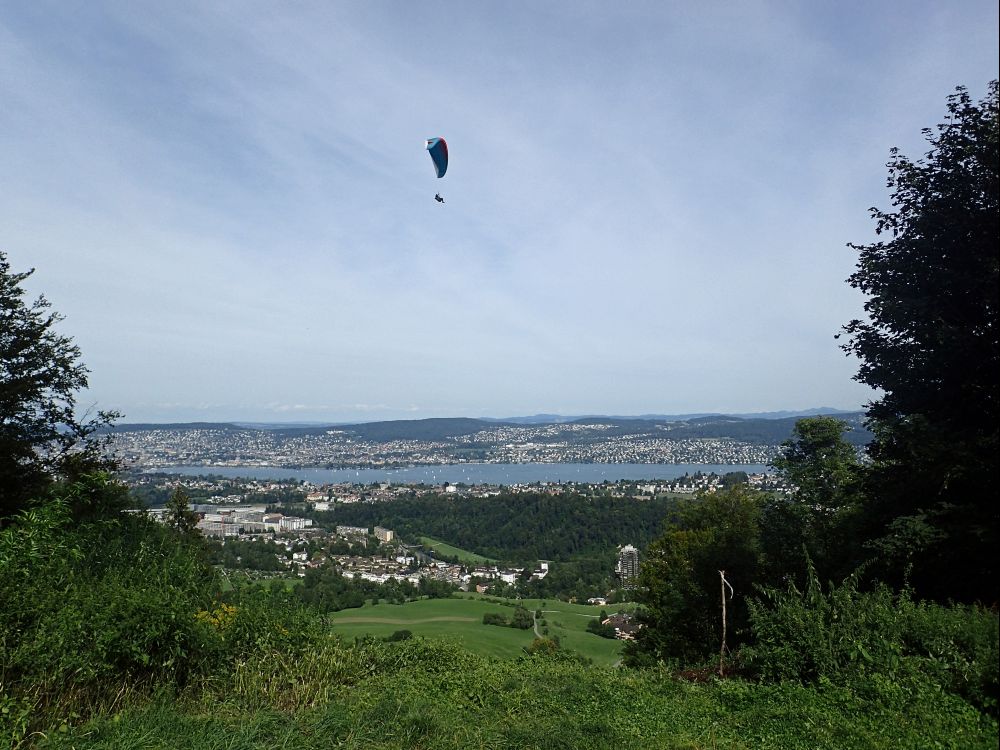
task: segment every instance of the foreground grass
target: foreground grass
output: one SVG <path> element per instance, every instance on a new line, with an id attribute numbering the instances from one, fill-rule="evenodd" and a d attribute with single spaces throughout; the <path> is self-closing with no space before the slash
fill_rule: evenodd
<path id="1" fill-rule="evenodd" d="M 101 717 L 81 726 L 37 736 L 39 747 L 57 749 L 166 748 L 217 749 L 284 748 L 303 750 L 334 747 L 370 750 L 500 748 L 586 748 L 590 750 L 633 748 L 996 748 L 998 725 L 963 702 L 926 684 L 903 686 L 872 679 L 849 688 L 828 686 L 815 689 L 789 684 L 766 686 L 734 681 L 693 684 L 680 682 L 661 671 L 626 671 L 582 665 L 559 657 L 529 657 L 516 661 L 480 658 L 454 645 L 416 640 L 359 650 L 336 649 L 315 658 L 273 662 L 268 672 L 263 662 L 246 666 L 253 674 L 236 675 L 232 682 L 208 684 Z"/>

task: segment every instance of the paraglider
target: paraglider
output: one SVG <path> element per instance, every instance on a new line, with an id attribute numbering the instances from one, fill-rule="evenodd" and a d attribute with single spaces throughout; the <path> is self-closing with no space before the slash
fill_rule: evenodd
<path id="1" fill-rule="evenodd" d="M 442 178 L 446 173 L 448 166 L 448 149 L 446 141 L 440 137 L 435 137 L 426 139 L 425 146 L 431 157 L 436 174 L 438 178 Z M 440 203 L 444 203 L 444 200 L 439 193 L 435 195 L 435 200 Z"/>

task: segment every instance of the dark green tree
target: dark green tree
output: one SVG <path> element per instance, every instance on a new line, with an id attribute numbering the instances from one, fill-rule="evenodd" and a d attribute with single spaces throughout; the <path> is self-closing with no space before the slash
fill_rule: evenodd
<path id="1" fill-rule="evenodd" d="M 166 505 L 165 521 L 167 525 L 186 535 L 192 535 L 195 531 L 199 517 L 197 513 L 191 510 L 189 497 L 183 488 L 177 486 Z"/>
<path id="2" fill-rule="evenodd" d="M 79 418 L 76 413 L 76 394 L 87 386 L 87 370 L 80 362 L 80 352 L 70 338 L 56 333 L 55 327 L 62 317 L 50 309 L 50 304 L 42 295 L 28 304 L 22 283 L 33 271 L 13 273 L 5 254 L 0 251 L 0 524 L 26 506 L 28 501 L 45 493 L 56 480 L 72 482 L 84 474 L 114 468 L 114 462 L 105 457 L 95 433 L 119 416 L 111 412 L 98 412 L 94 418 Z"/>
<path id="3" fill-rule="evenodd" d="M 744 471 L 736 471 L 734 472 L 727 472 L 722 476 L 721 481 L 723 487 L 728 488 L 738 484 L 745 484 L 749 482 L 749 475 Z"/>
<path id="4" fill-rule="evenodd" d="M 783 443 L 781 452 L 772 464 L 794 488 L 790 496 L 776 496 L 765 504 L 762 521 L 762 542 L 766 559 L 765 581 L 774 585 L 784 585 L 787 581 L 804 585 L 809 556 L 822 580 L 842 579 L 860 562 L 855 527 L 860 495 L 861 466 L 855 448 L 844 439 L 844 433 L 851 428 L 844 422 L 831 417 L 819 416 L 797 420 L 791 438 Z"/>
<path id="5" fill-rule="evenodd" d="M 892 209 L 871 209 L 877 233 L 886 239 L 867 245 L 850 245 L 859 252 L 858 267 L 848 282 L 867 295 L 867 318 L 850 321 L 843 329 L 849 338 L 843 349 L 862 360 L 856 380 L 881 390 L 882 396 L 868 405 L 868 422 L 876 436 L 870 450 L 873 466 L 867 480 L 866 531 L 883 558 L 883 569 L 902 577 L 907 566 L 917 592 L 931 597 L 997 601 L 995 554 L 997 543 L 998 426 L 1000 422 L 1000 321 L 998 315 L 998 238 L 1000 234 L 1000 155 L 997 81 L 992 81 L 984 99 L 976 104 L 964 87 L 948 98 L 946 122 L 923 131 L 931 149 L 915 162 L 893 149 L 888 164 Z"/>
<path id="6" fill-rule="evenodd" d="M 643 606 L 639 616 L 642 627 L 626 651 L 626 662 L 634 666 L 659 661 L 679 661 L 683 663 L 698 663 L 719 650 L 721 635 L 720 569 L 724 571 L 736 594 L 727 607 L 728 645 L 735 648 L 747 621 L 746 599 L 761 574 L 760 519 L 764 496 L 741 484 L 729 489 L 714 493 L 704 493 L 681 504 L 676 519 L 668 522 L 665 532 L 648 547 L 640 568 L 638 599 Z"/>
<path id="7" fill-rule="evenodd" d="M 516 606 L 513 613 L 511 621 L 511 627 L 521 629 L 530 629 L 533 627 L 534 621 L 532 613 L 522 606 Z"/>

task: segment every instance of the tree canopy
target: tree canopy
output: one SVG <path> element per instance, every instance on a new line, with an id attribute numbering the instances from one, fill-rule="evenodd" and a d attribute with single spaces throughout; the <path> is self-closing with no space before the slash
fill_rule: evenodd
<path id="1" fill-rule="evenodd" d="M 71 339 L 56 332 L 55 325 L 63 318 L 50 310 L 50 304 L 43 296 L 26 303 L 22 283 L 33 271 L 13 273 L 5 254 L 0 251 L 0 523 L 25 506 L 29 499 L 38 497 L 55 478 L 72 479 L 87 471 L 111 467 L 92 438 L 99 428 L 109 423 L 117 415 L 101 411 L 92 420 L 81 419 L 76 416 L 76 394 L 87 386 L 87 370 L 80 362 L 80 352 Z"/>
<path id="2" fill-rule="evenodd" d="M 635 643 L 630 644 L 626 661 L 634 666 L 656 660 L 698 662 L 719 648 L 721 633 L 719 572 L 724 569 L 727 579 L 737 592 L 728 614 L 728 623 L 734 636 L 728 645 L 738 644 L 739 633 L 746 625 L 746 596 L 759 580 L 761 565 L 760 531 L 761 511 L 765 496 L 742 485 L 714 493 L 703 493 L 681 503 L 676 517 L 666 522 L 664 533 L 648 546 L 639 579 L 639 600 L 644 606 L 640 616 L 642 625 Z"/>
<path id="3" fill-rule="evenodd" d="M 762 531 L 762 540 L 766 557 L 767 580 L 774 584 L 791 581 L 804 585 L 808 556 L 823 580 L 839 579 L 847 575 L 862 560 L 855 525 L 860 498 L 860 484 L 862 469 L 856 449 L 845 438 L 845 432 L 851 430 L 848 424 L 832 417 L 818 416 L 799 420 L 794 428 L 793 437 L 785 442 L 773 465 L 794 489 L 790 496 L 776 495 L 765 504 Z"/>
<path id="4" fill-rule="evenodd" d="M 868 475 L 867 534 L 879 540 L 875 544 L 889 567 L 912 565 L 911 580 L 925 595 L 996 601 L 997 589 L 993 550 L 997 541 L 997 507 L 993 498 L 997 480 L 1000 368 L 998 301 L 998 237 L 1000 233 L 1000 151 L 998 147 L 998 83 L 993 80 L 984 99 L 976 104 L 962 86 L 947 101 L 947 122 L 923 130 L 931 150 L 915 161 L 892 149 L 887 184 L 893 190 L 891 210 L 871 209 L 881 240 L 868 245 L 850 245 L 859 252 L 858 267 L 848 282 L 867 295 L 867 319 L 852 320 L 843 328 L 848 337 L 844 350 L 862 360 L 855 379 L 883 392 L 868 408 L 869 424 L 877 436 L 870 449 L 873 465 Z"/>

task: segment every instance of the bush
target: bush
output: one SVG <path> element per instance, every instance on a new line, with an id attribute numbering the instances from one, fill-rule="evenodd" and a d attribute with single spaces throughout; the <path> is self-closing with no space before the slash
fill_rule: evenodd
<path id="1" fill-rule="evenodd" d="M 208 605 L 218 584 L 212 569 L 205 564 L 197 544 L 140 515 L 122 515 L 112 519 L 77 525 L 67 498 L 61 494 L 18 514 L 0 534 L 0 675 L 5 701 L 20 705 L 27 701 L 37 715 L 69 701 L 82 711 L 130 691 L 146 689 L 158 684 L 183 685 L 195 674 L 213 669 L 222 643 L 196 613 Z M 88 492 L 101 492 L 101 476 L 82 479 Z"/>
<path id="2" fill-rule="evenodd" d="M 510 625 L 514 628 L 523 629 L 531 629 L 534 625 L 534 620 L 532 614 L 525 608 L 521 606 L 516 606 L 513 615 Z"/>
<path id="3" fill-rule="evenodd" d="M 589 632 L 605 638 L 613 639 L 616 638 L 616 634 L 615 627 L 609 623 L 603 625 L 601 619 L 597 618 L 593 618 L 587 625 L 586 630 Z"/>
<path id="4" fill-rule="evenodd" d="M 742 648 L 739 657 L 755 676 L 768 681 L 795 680 L 814 684 L 822 679 L 842 682 L 868 674 L 878 674 L 903 681 L 918 675 L 995 716 L 997 712 L 1000 629 L 996 612 L 973 606 L 948 606 L 914 601 L 907 592 L 896 594 L 882 584 L 867 593 L 858 590 L 856 575 L 824 592 L 811 566 L 805 592 L 791 586 L 785 591 L 766 589 L 749 603 L 753 645 Z"/>

